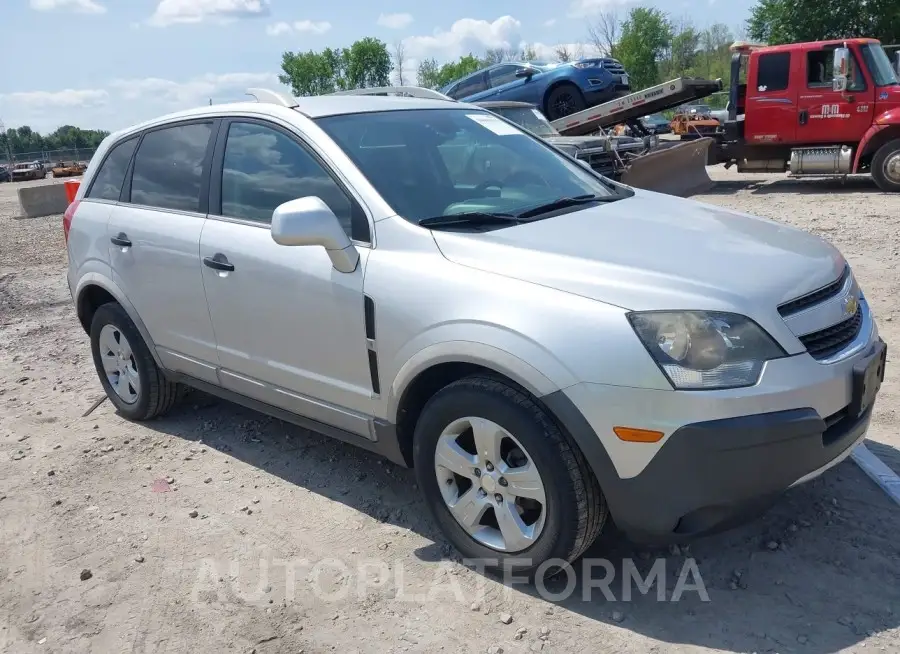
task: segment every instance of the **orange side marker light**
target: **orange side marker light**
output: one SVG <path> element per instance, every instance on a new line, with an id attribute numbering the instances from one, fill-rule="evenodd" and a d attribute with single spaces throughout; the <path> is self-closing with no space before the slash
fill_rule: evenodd
<path id="1" fill-rule="evenodd" d="M 643 443 L 655 443 L 661 440 L 664 436 L 663 432 L 636 428 L 617 426 L 613 430 L 619 439 L 626 442 Z"/>

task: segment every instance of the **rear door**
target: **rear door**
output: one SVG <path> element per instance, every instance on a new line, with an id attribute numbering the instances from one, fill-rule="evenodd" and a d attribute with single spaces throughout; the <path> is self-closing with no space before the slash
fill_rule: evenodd
<path id="1" fill-rule="evenodd" d="M 786 50 L 762 53 L 757 56 L 751 56 L 751 65 L 748 77 L 745 124 L 745 139 L 748 145 L 765 145 L 794 142 L 797 124 L 797 85 L 796 81 L 799 76 L 799 50 Z"/>
<path id="2" fill-rule="evenodd" d="M 487 75 L 485 71 L 480 71 L 465 78 L 449 91 L 448 95 L 454 99 L 459 100 L 470 99 L 473 101 L 486 97 L 485 91 L 488 91 Z"/>
<path id="3" fill-rule="evenodd" d="M 803 48 L 803 88 L 800 93 L 797 141 L 803 143 L 857 143 L 871 125 L 874 114 L 875 96 L 874 85 L 867 78 L 858 53 L 855 48 L 851 48 L 850 78 L 847 92 L 836 92 L 832 90 L 833 72 L 833 57 L 837 44 L 823 45 L 812 43 Z"/>
<path id="4" fill-rule="evenodd" d="M 205 295 L 198 256 L 200 236 L 206 216 L 208 201 L 209 167 L 217 121 L 206 119 L 165 125 L 146 131 L 137 147 L 120 201 L 112 210 L 108 225 L 110 260 L 115 281 L 129 298 L 146 327 L 164 365 L 171 370 L 186 373 L 212 383 L 217 383 L 215 341 Z"/>

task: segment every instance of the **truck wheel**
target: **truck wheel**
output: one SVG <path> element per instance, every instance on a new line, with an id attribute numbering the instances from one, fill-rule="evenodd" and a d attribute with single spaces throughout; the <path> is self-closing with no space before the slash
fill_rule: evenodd
<path id="1" fill-rule="evenodd" d="M 547 118 L 552 121 L 577 112 L 586 108 L 586 103 L 581 92 L 574 84 L 561 84 L 552 90 L 546 100 Z"/>
<path id="2" fill-rule="evenodd" d="M 168 411 L 180 395 L 180 385 L 169 381 L 162 374 L 137 328 L 123 308 L 118 303 L 110 302 L 99 307 L 93 316 L 90 332 L 91 349 L 96 369 L 107 395 L 118 411 L 128 419 L 139 421 L 152 419 Z"/>
<path id="3" fill-rule="evenodd" d="M 900 139 L 896 139 L 881 146 L 874 155 L 871 167 L 872 175 L 878 187 L 884 192 L 900 192 Z"/>
<path id="4" fill-rule="evenodd" d="M 600 532 L 608 515 L 607 505 L 597 482 L 578 448 L 528 394 L 490 376 L 471 376 L 452 383 L 434 395 L 425 406 L 416 425 L 413 451 L 415 471 L 428 508 L 444 533 L 463 556 L 494 572 L 511 571 L 532 576 L 545 562 L 548 574 L 579 558 Z"/>

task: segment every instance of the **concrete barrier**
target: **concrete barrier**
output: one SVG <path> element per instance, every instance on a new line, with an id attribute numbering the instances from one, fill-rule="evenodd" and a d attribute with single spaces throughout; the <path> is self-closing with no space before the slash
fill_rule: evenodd
<path id="1" fill-rule="evenodd" d="M 64 184 L 43 184 L 45 185 L 21 187 L 17 190 L 21 211 L 20 216 L 31 218 L 64 213 L 69 203 L 67 198 Z"/>

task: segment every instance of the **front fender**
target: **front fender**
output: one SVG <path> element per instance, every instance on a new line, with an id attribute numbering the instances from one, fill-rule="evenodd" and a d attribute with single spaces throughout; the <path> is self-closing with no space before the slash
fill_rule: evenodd
<path id="1" fill-rule="evenodd" d="M 889 129 L 894 129 L 898 131 L 898 135 L 900 135 L 900 108 L 893 108 L 878 115 L 864 135 L 857 149 L 852 170 L 855 174 L 858 170 L 862 157 L 872 152 L 877 146 L 881 144 L 883 132 Z"/>
<path id="2" fill-rule="evenodd" d="M 576 383 L 577 377 L 547 350 L 528 338 L 500 326 L 474 323 L 442 325 L 421 334 L 400 350 L 395 358 L 396 373 L 390 387 L 386 411 L 388 420 L 396 422 L 399 402 L 407 388 L 418 375 L 430 367 L 444 363 L 469 363 L 485 367 L 508 377 L 538 398 Z"/>
<path id="3" fill-rule="evenodd" d="M 155 361 L 159 367 L 163 367 L 158 357 L 155 346 L 146 327 L 135 308 L 118 285 L 112 280 L 112 270 L 106 263 L 99 261 L 91 261 L 92 270 L 84 271 L 79 274 L 77 283 L 73 290 L 73 296 L 77 313 L 80 319 L 84 308 L 83 304 L 85 297 L 85 292 L 91 287 L 98 287 L 109 293 L 123 308 L 136 326 Z"/>

